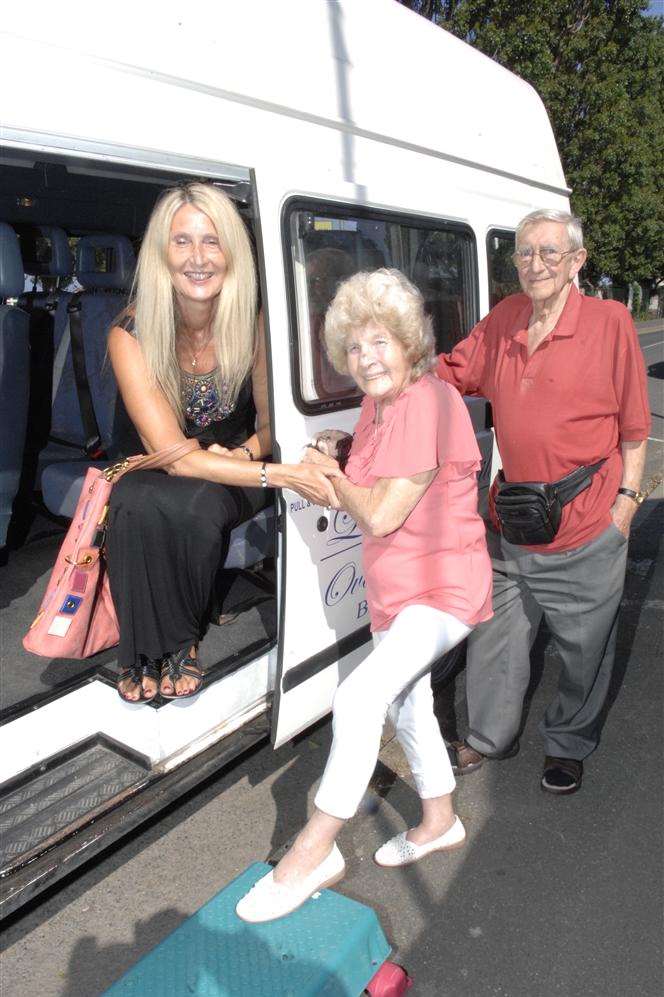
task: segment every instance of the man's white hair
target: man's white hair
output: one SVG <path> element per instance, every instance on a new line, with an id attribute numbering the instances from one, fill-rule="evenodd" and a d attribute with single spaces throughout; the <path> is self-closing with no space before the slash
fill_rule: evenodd
<path id="1" fill-rule="evenodd" d="M 521 236 L 526 228 L 543 221 L 555 222 L 565 226 L 570 250 L 578 250 L 583 248 L 583 234 L 581 220 L 570 213 L 553 209 L 538 209 L 525 216 L 519 223 L 516 230 L 516 245 L 519 246 Z"/>

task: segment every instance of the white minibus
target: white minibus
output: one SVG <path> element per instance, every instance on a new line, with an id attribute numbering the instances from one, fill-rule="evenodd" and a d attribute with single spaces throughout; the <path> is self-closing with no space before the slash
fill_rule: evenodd
<path id="1" fill-rule="evenodd" d="M 0 472 L 5 529 L 14 503 L 4 556 L 0 792 L 4 833 L 0 843 L 1 911 L 7 914 L 263 738 L 279 746 L 327 714 L 338 680 L 368 652 L 369 632 L 358 528 L 347 515 L 312 506 L 291 492 L 276 495 L 274 508 L 235 533 L 220 577 L 226 613 L 201 644 L 206 686 L 196 700 L 138 707 L 122 702 L 115 689 L 118 667 L 114 650 L 83 661 L 38 658 L 22 650 L 21 639 L 35 614 L 74 502 L 76 484 L 95 451 L 79 404 L 66 307 L 75 293 L 83 299 L 85 364 L 99 429 L 98 451 L 111 445 L 114 384 L 104 358 L 105 334 L 127 291 L 126 261 L 135 253 L 154 202 L 164 187 L 197 177 L 219 184 L 234 198 L 253 236 L 268 340 L 274 458 L 295 462 L 312 434 L 329 427 L 352 431 L 360 402 L 352 384 L 332 371 L 321 348 L 322 317 L 339 281 L 357 270 L 397 266 L 420 287 L 433 318 L 439 351 L 449 350 L 516 283 L 509 262 L 516 222 L 535 207 L 568 208 L 568 192 L 547 113 L 534 89 L 466 44 L 391 0 L 290 0 L 245 6 L 228 0 L 202 8 L 168 0 L 155 4 L 118 0 L 108 9 L 75 0 L 65 5 L 41 3 L 5 9 L 0 40 L 0 247 L 14 262 L 0 259 Z M 485 499 L 494 458 L 489 406 L 482 399 L 467 399 L 484 458 L 480 484 Z M 21 293 L 15 284 L 16 246 L 21 255 Z"/>

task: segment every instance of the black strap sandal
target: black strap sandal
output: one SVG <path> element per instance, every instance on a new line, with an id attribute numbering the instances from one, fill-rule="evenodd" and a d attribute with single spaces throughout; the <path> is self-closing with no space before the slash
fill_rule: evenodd
<path id="1" fill-rule="evenodd" d="M 196 658 L 191 657 L 187 649 L 167 655 L 163 660 L 161 667 L 161 683 L 159 689 L 160 695 L 165 699 L 179 699 L 190 698 L 199 693 L 202 686 L 203 674 Z M 193 689 L 180 693 L 176 692 L 176 682 L 186 676 L 194 679 L 198 682 Z M 164 693 L 162 687 L 164 678 L 170 679 L 173 687 L 173 693 Z"/>
<path id="2" fill-rule="evenodd" d="M 159 662 L 141 656 L 141 663 L 136 664 L 122 671 L 119 675 L 116 688 L 121 699 L 129 703 L 149 703 L 157 696 L 160 678 Z M 132 682 L 132 686 L 140 686 L 140 694 L 138 698 L 132 698 L 123 693 L 119 685 L 128 679 Z M 143 689 L 142 680 L 147 677 L 155 681 L 155 690 L 153 694 L 146 696 Z"/>
<path id="3" fill-rule="evenodd" d="M 569 795 L 578 791 L 581 787 L 583 775 L 583 762 L 577 759 L 546 756 L 541 781 L 542 789 L 555 795 Z"/>

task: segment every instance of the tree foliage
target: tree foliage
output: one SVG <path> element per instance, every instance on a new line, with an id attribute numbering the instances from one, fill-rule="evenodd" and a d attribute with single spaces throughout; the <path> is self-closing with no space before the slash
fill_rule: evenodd
<path id="1" fill-rule="evenodd" d="M 591 281 L 606 273 L 617 282 L 661 280 L 664 276 L 664 30 L 662 20 L 645 16 L 645 0 L 548 0 L 538 5 L 519 0 L 400 0 L 402 3 L 460 37 L 535 86 L 549 112 L 571 194 L 572 209 L 583 219 L 589 256 L 587 274 Z"/>

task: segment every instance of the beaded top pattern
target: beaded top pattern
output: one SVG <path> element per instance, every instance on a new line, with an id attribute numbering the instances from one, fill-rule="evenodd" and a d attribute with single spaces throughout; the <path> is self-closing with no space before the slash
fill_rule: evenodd
<path id="1" fill-rule="evenodd" d="M 204 428 L 215 422 L 220 422 L 232 413 L 236 407 L 227 401 L 228 390 L 225 382 L 221 382 L 222 393 L 220 398 L 216 378 L 216 370 L 204 374 L 190 373 L 180 369 L 180 398 L 186 420 L 200 428 Z M 136 337 L 134 314 L 128 313 L 117 323 L 133 336 Z"/>
<path id="2" fill-rule="evenodd" d="M 225 385 L 222 381 L 222 393 L 221 398 L 218 391 L 215 371 L 204 374 L 197 374 L 181 371 L 180 388 L 180 395 L 183 409 L 186 419 L 200 428 L 204 428 L 227 417 L 234 410 L 234 406 L 226 400 L 227 393 Z"/>

